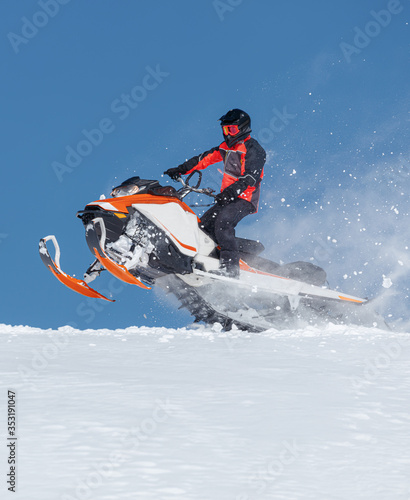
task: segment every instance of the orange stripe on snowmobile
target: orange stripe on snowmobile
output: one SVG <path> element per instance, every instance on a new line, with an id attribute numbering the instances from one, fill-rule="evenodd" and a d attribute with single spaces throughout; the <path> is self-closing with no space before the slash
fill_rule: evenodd
<path id="1" fill-rule="evenodd" d="M 242 260 L 239 261 L 240 267 L 240 269 L 248 272 L 256 274 L 269 276 L 286 280 L 293 281 L 289 278 L 287 278 L 258 270 L 253 268 L 247 264 L 247 263 Z M 340 300 L 347 301 L 360 304 L 362 304 L 367 301 L 365 300 L 352 298 L 339 295 L 338 297 Z M 308 294 L 302 294 L 305 295 L 310 295 Z"/>
<path id="2" fill-rule="evenodd" d="M 87 285 L 84 281 L 74 278 L 69 275 L 54 269 L 50 264 L 48 266 L 50 270 L 59 281 L 69 288 L 76 292 L 88 297 L 96 298 L 100 298 L 108 301 L 115 302 L 115 300 L 109 299 Z"/>
<path id="3" fill-rule="evenodd" d="M 290 278 L 288 278 L 261 271 L 253 268 L 247 264 L 247 263 L 240 259 L 239 264 L 241 269 L 248 272 L 256 274 L 269 276 L 286 280 L 290 280 Z"/>
<path id="4" fill-rule="evenodd" d="M 342 296 L 337 296 L 342 300 L 343 300 L 356 303 L 362 303 L 366 301 L 360 300 L 358 300 Z"/>
<path id="5" fill-rule="evenodd" d="M 93 247 L 93 250 L 96 257 L 100 262 L 109 272 L 122 281 L 127 283 L 136 285 L 144 289 L 152 289 L 144 284 L 129 272 L 125 266 L 116 263 L 109 258 L 101 248 L 100 249 L 103 255 L 100 254 L 97 248 Z"/>
<path id="6" fill-rule="evenodd" d="M 93 202 L 86 205 L 89 206 L 93 206 L 108 203 L 114 207 L 116 211 L 124 213 L 128 213 L 128 207 L 134 204 L 156 204 L 160 205 L 165 204 L 172 202 L 179 204 L 186 212 L 192 213 L 196 215 L 194 211 L 187 205 L 177 197 L 162 196 L 146 194 L 138 194 L 134 195 L 117 198 L 110 198 Z"/>
<path id="7" fill-rule="evenodd" d="M 197 249 L 181 242 L 178 238 L 176 238 L 174 234 L 170 232 L 166 226 L 161 223 L 167 232 L 179 243 L 182 247 L 194 252 L 197 252 Z M 199 221 L 200 223 L 200 220 Z"/>
<path id="8" fill-rule="evenodd" d="M 197 249 L 188 245 L 187 245 L 183 243 L 171 233 L 170 233 L 171 235 L 182 247 L 194 252 L 197 252 Z"/>

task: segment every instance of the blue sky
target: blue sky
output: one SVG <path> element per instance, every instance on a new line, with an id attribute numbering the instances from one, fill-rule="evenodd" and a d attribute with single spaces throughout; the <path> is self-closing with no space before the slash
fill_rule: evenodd
<path id="1" fill-rule="evenodd" d="M 230 108 L 241 107 L 251 114 L 254 134 L 268 151 L 260 214 L 242 223 L 241 235 L 260 237 L 267 245 L 267 255 L 278 260 L 309 259 L 327 269 L 331 286 L 344 286 L 346 292 L 378 294 L 381 275 L 393 276 L 400 304 L 408 301 L 409 261 L 409 108 L 410 98 L 409 41 L 410 2 L 402 0 L 323 1 L 193 0 L 147 2 L 102 0 L 5 1 L 0 8 L 0 50 L 4 71 L 0 86 L 3 140 L 1 150 L 2 220 L 0 224 L 1 288 L 0 322 L 53 328 L 70 323 L 80 328 L 119 328 L 133 325 L 180 326 L 188 323 L 189 316 L 170 305 L 161 295 L 127 286 L 105 277 L 94 287 L 113 292 L 116 304 L 93 302 L 64 288 L 47 272 L 37 254 L 38 238 L 55 233 L 62 249 L 62 268 L 80 277 L 92 259 L 85 242 L 82 225 L 75 212 L 131 175 L 158 179 L 164 170 L 221 142 L 217 119 Z M 96 141 L 73 166 L 66 165 L 67 148 L 78 149 L 89 133 Z M 204 181 L 216 188 L 220 179 L 215 166 Z M 135 100 L 122 102 L 134 87 L 145 85 L 147 90 L 136 91 Z M 68 166 L 57 175 L 55 164 Z"/>

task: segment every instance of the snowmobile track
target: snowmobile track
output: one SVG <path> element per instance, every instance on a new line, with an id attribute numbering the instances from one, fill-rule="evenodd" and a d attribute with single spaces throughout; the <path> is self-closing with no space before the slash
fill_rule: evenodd
<path id="1" fill-rule="evenodd" d="M 168 279 L 165 287 L 162 285 L 166 292 L 175 296 L 182 305 L 178 309 L 186 308 L 195 319 L 195 322 L 203 322 L 209 325 L 220 323 L 225 331 L 231 331 L 233 324 L 240 330 L 244 331 L 261 332 L 266 329 L 232 319 L 228 316 L 216 311 L 196 292 L 195 288 L 190 287 L 179 278 L 174 276 L 172 280 L 172 285 Z"/>

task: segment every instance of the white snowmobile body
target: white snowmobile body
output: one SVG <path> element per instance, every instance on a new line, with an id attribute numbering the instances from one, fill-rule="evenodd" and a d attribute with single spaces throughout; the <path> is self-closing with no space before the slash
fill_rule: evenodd
<path id="1" fill-rule="evenodd" d="M 219 252 L 216 244 L 199 226 L 199 219 L 192 209 L 182 201 L 183 197 L 192 191 L 210 194 L 209 190 L 200 190 L 187 185 L 178 192 L 170 187 L 161 187 L 157 181 L 148 181 L 132 178 L 113 190 L 114 197 L 95 201 L 86 205 L 85 209 L 77 214 L 82 220 L 86 229 L 86 239 L 91 251 L 98 260 L 88 269 L 84 280 L 76 280 L 62 271 L 59 264 L 59 249 L 55 237 L 49 236 L 40 240 L 40 255 L 43 261 L 59 280 L 77 292 L 98 298 L 105 298 L 87 285 L 104 268 L 121 280 L 147 289 L 155 284 L 175 294 L 182 303 L 194 316 L 196 321 L 219 322 L 226 328 L 230 328 L 234 322 L 241 328 L 263 330 L 302 309 L 307 307 L 314 316 L 334 317 L 333 311 L 342 322 L 343 310 L 339 308 L 345 304 L 350 308 L 364 304 L 367 300 L 326 288 L 324 284 L 326 275 L 323 270 L 309 263 L 300 262 L 283 266 L 258 256 L 264 246 L 258 242 L 237 238 L 241 257 L 239 279 L 227 278 L 210 272 L 219 268 Z M 51 239 L 56 249 L 56 262 L 51 259 L 45 243 Z"/>

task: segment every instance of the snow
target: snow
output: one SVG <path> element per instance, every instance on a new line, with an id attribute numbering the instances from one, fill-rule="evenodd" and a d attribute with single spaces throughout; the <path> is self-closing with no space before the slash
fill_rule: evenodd
<path id="1" fill-rule="evenodd" d="M 383 281 L 382 286 L 385 288 L 390 288 L 393 284 L 392 280 L 389 278 L 383 275 Z"/>
<path id="2" fill-rule="evenodd" d="M 132 327 L 122 330 L 77 330 L 67 326 L 54 331 L 22 326 L 0 325 L 1 358 L 2 412 L 6 416 L 7 390 L 16 391 L 17 413 L 17 498 L 27 500 L 102 500 L 149 499 L 252 500 L 257 499 L 406 500 L 410 499 L 410 328 L 403 328 L 401 332 L 330 324 L 323 328 L 310 326 L 297 330 L 270 330 L 263 333 L 223 332 L 218 328 L 192 327 L 179 329 Z M 5 475 L 3 471 L 3 491 L 7 491 Z M 6 450 L 5 437 L 1 449 Z"/>

